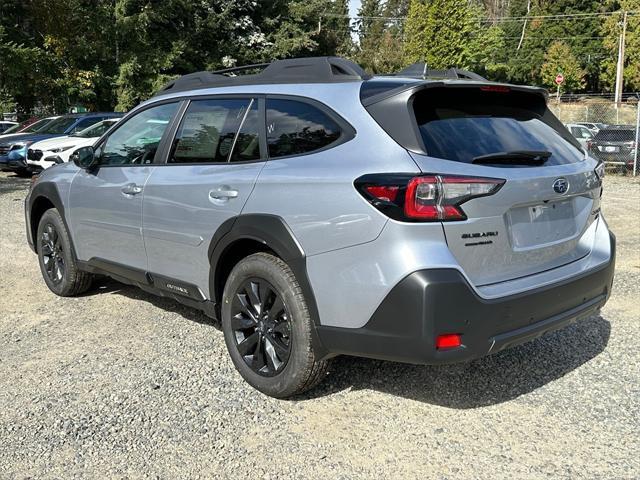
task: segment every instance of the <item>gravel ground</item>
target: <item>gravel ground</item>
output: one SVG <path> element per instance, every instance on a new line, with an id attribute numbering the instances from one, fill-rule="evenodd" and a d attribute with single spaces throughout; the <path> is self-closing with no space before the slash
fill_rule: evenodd
<path id="1" fill-rule="evenodd" d="M 171 302 L 106 279 L 84 297 L 63 299 L 48 292 L 24 235 L 23 202 L 28 182 L 2 172 L 0 182 L 0 478 L 423 478 L 640 478 L 638 294 L 640 282 L 640 180 L 607 176 L 603 209 L 618 240 L 617 273 L 613 296 L 599 315 L 528 344 L 471 363 L 444 367 L 421 367 L 342 357 L 336 360 L 326 382 L 303 399 L 282 402 L 260 395 L 241 380 L 227 355 L 222 334 L 205 316 Z"/>

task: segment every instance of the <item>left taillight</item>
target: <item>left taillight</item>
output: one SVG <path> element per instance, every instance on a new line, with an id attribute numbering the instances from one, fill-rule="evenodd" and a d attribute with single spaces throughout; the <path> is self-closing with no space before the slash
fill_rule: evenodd
<path id="1" fill-rule="evenodd" d="M 506 180 L 493 178 L 446 175 L 423 175 L 419 176 L 398 174 L 383 175 L 379 174 L 361 176 L 355 181 L 355 185 L 359 192 L 376 208 L 392 218 L 404 221 L 446 221 L 467 220 L 461 205 L 471 199 L 494 194 L 501 188 Z"/>

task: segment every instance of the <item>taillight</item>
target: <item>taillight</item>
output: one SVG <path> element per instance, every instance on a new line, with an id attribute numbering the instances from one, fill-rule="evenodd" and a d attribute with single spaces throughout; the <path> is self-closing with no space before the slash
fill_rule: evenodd
<path id="1" fill-rule="evenodd" d="M 374 175 L 362 176 L 356 180 L 355 185 L 363 196 L 374 206 L 392 218 L 405 221 L 446 221 L 467 220 L 461 205 L 470 199 L 495 194 L 506 180 L 491 178 L 444 175 L 432 175 L 416 176 L 400 174 L 382 175 Z"/>

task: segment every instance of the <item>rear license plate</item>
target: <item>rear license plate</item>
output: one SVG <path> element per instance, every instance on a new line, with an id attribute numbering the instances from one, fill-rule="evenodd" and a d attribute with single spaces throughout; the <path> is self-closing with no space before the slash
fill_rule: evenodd
<path id="1" fill-rule="evenodd" d="M 556 242 L 574 236 L 577 230 L 573 201 L 570 199 L 557 202 L 513 209 L 509 213 L 510 224 L 513 243 L 516 248 L 524 248 Z"/>
<path id="2" fill-rule="evenodd" d="M 619 151 L 619 147 L 615 146 L 605 146 L 604 149 L 604 151 L 610 153 L 617 152 Z"/>

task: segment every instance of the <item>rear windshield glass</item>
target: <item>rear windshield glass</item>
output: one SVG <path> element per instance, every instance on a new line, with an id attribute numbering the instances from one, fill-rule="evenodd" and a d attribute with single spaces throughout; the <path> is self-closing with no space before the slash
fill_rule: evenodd
<path id="1" fill-rule="evenodd" d="M 633 141 L 635 138 L 635 130 L 611 129 L 608 130 L 601 130 L 596 134 L 595 139 L 597 141 L 618 141 L 622 142 L 627 141 Z"/>
<path id="2" fill-rule="evenodd" d="M 584 155 L 576 145 L 569 140 L 570 134 L 554 128 L 549 123 L 559 123 L 547 108 L 544 98 L 536 94 L 515 91 L 507 92 L 486 92 L 476 88 L 433 88 L 417 93 L 414 102 L 414 112 L 427 154 L 436 157 L 471 164 L 476 157 L 498 153 L 520 151 L 543 151 L 552 153 L 544 165 L 554 165 L 574 163 L 583 159 Z"/>

